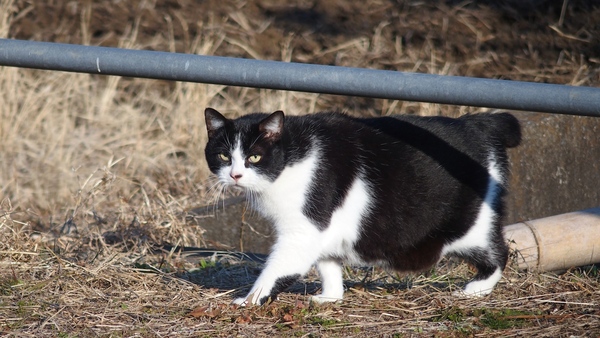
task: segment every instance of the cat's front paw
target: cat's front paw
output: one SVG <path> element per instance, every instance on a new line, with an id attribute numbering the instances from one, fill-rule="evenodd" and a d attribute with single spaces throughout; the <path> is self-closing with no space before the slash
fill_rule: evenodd
<path id="1" fill-rule="evenodd" d="M 267 295 L 262 295 L 262 294 L 258 292 L 254 292 L 249 294 L 245 297 L 237 298 L 233 300 L 232 304 L 238 305 L 243 307 L 253 305 L 262 305 L 266 303 L 272 301 L 271 297 Z M 275 300 L 278 298 L 276 298 L 272 300 Z"/>
<path id="2" fill-rule="evenodd" d="M 247 306 L 248 305 L 248 301 L 247 298 L 243 297 L 241 297 L 233 300 L 231 304 L 236 305 L 243 307 Z"/>
<path id="3" fill-rule="evenodd" d="M 341 301 L 343 299 L 340 297 L 331 297 L 321 294 L 319 295 L 315 295 L 310 297 L 310 300 L 315 303 L 317 304 L 330 303 Z"/>

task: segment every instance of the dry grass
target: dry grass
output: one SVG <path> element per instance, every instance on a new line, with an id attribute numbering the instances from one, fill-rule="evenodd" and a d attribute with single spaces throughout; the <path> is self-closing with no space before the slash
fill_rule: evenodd
<path id="1" fill-rule="evenodd" d="M 313 292 L 320 287 L 313 272 L 289 292 L 282 294 L 278 302 L 262 307 L 236 308 L 229 305 L 232 295 L 245 291 L 259 270 L 257 264 L 224 257 L 214 257 L 192 263 L 176 253 L 168 252 L 151 255 L 149 244 L 142 239 L 150 239 L 156 234 L 144 232 L 140 225 L 132 225 L 122 233 L 117 244 L 107 245 L 108 236 L 91 232 L 44 241 L 27 231 L 19 231 L 20 225 L 5 214 L 1 225 L 0 267 L 4 272 L 0 281 L 0 327 L 3 333 L 18 336 L 197 336 L 265 335 L 288 336 L 389 336 L 396 334 L 403 336 L 422 335 L 453 336 L 592 336 L 600 330 L 599 289 L 599 272 L 593 268 L 573 270 L 560 275 L 520 273 L 509 268 L 495 293 L 483 299 L 461 299 L 451 295 L 470 273 L 466 267 L 447 260 L 426 275 L 393 277 L 380 270 L 347 269 L 345 278 L 348 289 L 343 304 L 317 306 L 309 303 L 305 292 Z"/>
<path id="2" fill-rule="evenodd" d="M 597 336 L 600 332 L 600 277 L 596 267 L 577 269 L 561 274 L 527 274 L 508 269 L 496 292 L 484 299 L 458 299 L 450 293 L 471 274 L 465 266 L 449 261 L 425 275 L 394 278 L 379 270 L 347 269 L 347 300 L 342 304 L 316 307 L 308 303 L 306 294 L 320 287 L 313 273 L 281 297 L 281 301 L 262 308 L 239 309 L 228 306 L 232 296 L 248 287 L 258 271 L 258 264 L 227 257 L 191 258 L 177 252 L 159 250 L 163 244 L 205 247 L 201 226 L 185 216 L 188 209 L 207 203 L 208 172 L 202 156 L 205 135 L 202 108 L 212 106 L 234 116 L 248 112 L 281 109 L 292 115 L 337 108 L 359 115 L 406 113 L 460 115 L 475 108 L 334 96 L 63 73 L 0 67 L 0 333 L 15 336 L 231 336 L 235 335 L 356 336 L 424 335 L 453 336 L 493 335 Z M 557 10 L 538 8 L 521 16 L 515 6 L 459 3 L 369 1 L 369 5 L 342 0 L 313 5 L 299 2 L 295 10 L 284 2 L 188 1 L 75 2 L 71 1 L 38 2 L 0 0 L 0 36 L 18 38 L 308 62 L 435 73 L 588 85 L 599 84 L 598 60 L 594 55 L 598 40 L 599 8 L 575 2 L 558 26 Z"/>

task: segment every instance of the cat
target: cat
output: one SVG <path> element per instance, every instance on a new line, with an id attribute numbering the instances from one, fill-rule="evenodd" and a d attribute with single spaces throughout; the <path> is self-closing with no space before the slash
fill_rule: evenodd
<path id="1" fill-rule="evenodd" d="M 317 303 L 337 301 L 343 299 L 342 263 L 357 265 L 376 265 L 398 271 L 422 271 L 434 265 L 446 254 L 457 256 L 472 264 L 478 270 L 474 278 L 461 292 L 468 296 L 488 295 L 500 279 L 508 257 L 508 248 L 502 234 L 503 200 L 506 190 L 508 170 L 507 148 L 519 145 L 521 138 L 520 124 L 514 116 L 506 112 L 472 114 L 456 118 L 401 115 L 375 118 L 355 118 L 342 113 L 326 112 L 300 116 L 285 116 L 281 110 L 270 114 L 254 113 L 230 120 L 212 108 L 206 108 L 205 115 L 208 138 L 205 154 L 208 165 L 223 187 L 237 187 L 244 190 L 258 212 L 274 223 L 276 239 L 264 268 L 247 296 L 235 299 L 232 303 L 241 305 L 262 304 L 272 299 L 306 273 L 315 264 L 321 278 L 321 293 L 310 298 Z"/>

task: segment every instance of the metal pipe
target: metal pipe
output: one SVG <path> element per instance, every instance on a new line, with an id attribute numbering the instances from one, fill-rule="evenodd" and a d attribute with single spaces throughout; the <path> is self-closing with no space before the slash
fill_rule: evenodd
<path id="1" fill-rule="evenodd" d="M 0 65 L 50 70 L 171 80 L 308 92 L 428 102 L 448 104 L 578 115 L 600 116 L 600 88 L 570 86 L 527 82 L 412 73 L 405 72 L 260 60 L 114 48 L 4 39 L 0 39 Z"/>

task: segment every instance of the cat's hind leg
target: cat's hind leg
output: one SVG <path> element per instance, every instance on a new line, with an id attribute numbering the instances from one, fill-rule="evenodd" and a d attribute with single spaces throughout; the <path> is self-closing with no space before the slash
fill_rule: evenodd
<path id="1" fill-rule="evenodd" d="M 317 263 L 317 268 L 321 277 L 322 285 L 322 293 L 311 297 L 311 300 L 317 303 L 333 302 L 341 300 L 343 297 L 344 289 L 342 271 L 342 266 L 338 261 L 329 259 L 327 260 L 322 260 Z"/>
<path id="2" fill-rule="evenodd" d="M 443 254 L 449 253 L 460 257 L 475 266 L 478 271 L 473 281 L 467 284 L 461 294 L 469 296 L 483 296 L 489 294 L 501 278 L 503 270 L 508 259 L 508 247 L 503 238 L 501 221 L 504 207 L 502 200 L 503 191 L 502 183 L 504 179 L 502 172 L 494 160 L 490 159 L 488 170 L 489 176 L 487 191 L 478 211 L 477 217 L 469 230 L 465 235 L 444 247 Z"/>
<path id="3" fill-rule="evenodd" d="M 473 280 L 467 284 L 460 294 L 461 295 L 473 297 L 484 296 L 492 292 L 492 291 L 501 278 L 503 270 L 506 264 L 508 257 L 508 248 L 500 236 L 499 240 L 495 240 L 486 248 L 475 248 L 465 251 L 458 255 L 474 266 L 478 270 Z"/>
<path id="4" fill-rule="evenodd" d="M 473 280 L 466 285 L 463 291 L 458 294 L 469 296 L 483 296 L 490 293 L 501 278 L 503 271 L 508 259 L 509 250 L 507 245 L 504 240 L 499 222 L 495 217 L 490 217 L 484 221 L 481 217 L 478 221 L 465 236 L 445 246 L 443 250 L 443 255 L 449 254 L 464 259 L 467 263 L 471 264 L 478 270 Z"/>

